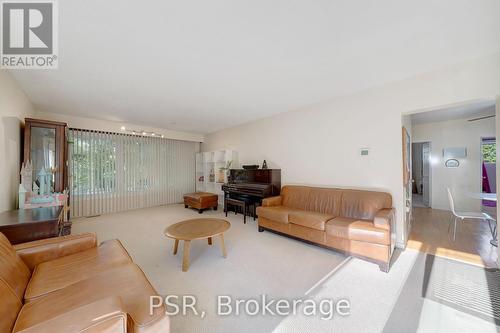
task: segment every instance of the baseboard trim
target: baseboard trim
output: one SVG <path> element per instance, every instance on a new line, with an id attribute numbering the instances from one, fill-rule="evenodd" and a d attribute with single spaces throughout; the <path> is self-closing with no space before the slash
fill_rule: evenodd
<path id="1" fill-rule="evenodd" d="M 404 250 L 406 249 L 406 243 L 402 242 L 396 242 L 395 246 L 397 249 Z"/>

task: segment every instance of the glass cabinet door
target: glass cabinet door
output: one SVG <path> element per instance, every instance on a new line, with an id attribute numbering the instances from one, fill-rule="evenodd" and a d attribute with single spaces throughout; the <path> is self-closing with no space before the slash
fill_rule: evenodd
<path id="1" fill-rule="evenodd" d="M 40 188 L 40 183 L 42 182 L 41 177 L 46 177 L 46 183 L 48 183 L 50 192 L 54 192 L 55 186 L 55 175 L 58 170 L 58 167 L 56 163 L 56 128 L 37 127 L 33 126 L 31 130 L 30 155 L 33 168 L 33 180 Z"/>

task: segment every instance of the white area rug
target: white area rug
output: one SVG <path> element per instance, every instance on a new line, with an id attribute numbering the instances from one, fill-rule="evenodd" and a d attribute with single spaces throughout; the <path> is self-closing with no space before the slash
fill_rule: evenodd
<path id="1" fill-rule="evenodd" d="M 208 246 L 206 241 L 191 241 L 191 265 L 188 272 L 181 272 L 182 254 L 182 241 L 177 256 L 172 255 L 173 240 L 166 238 L 163 234 L 164 229 L 169 225 L 188 218 L 211 217 L 224 217 L 221 211 L 207 211 L 200 215 L 195 210 L 185 209 L 183 205 L 171 205 L 75 220 L 72 233 L 97 232 L 100 241 L 115 238 L 120 239 L 135 261 L 145 272 L 160 295 L 193 295 L 197 297 L 198 309 L 206 311 L 206 318 L 192 316 L 173 316 L 171 322 L 171 332 L 270 332 L 274 330 L 287 331 L 287 322 L 280 324 L 285 318 L 278 316 L 260 316 L 250 317 L 246 315 L 222 317 L 216 315 L 217 295 L 228 295 L 234 298 L 257 298 L 264 293 L 270 298 L 278 299 L 283 298 L 289 299 L 306 298 L 304 294 L 344 261 L 346 257 L 335 252 L 268 232 L 258 233 L 256 222 L 249 218 L 245 226 L 241 215 L 229 214 L 228 219 L 232 224 L 231 228 L 225 235 L 228 256 L 225 260 L 221 255 L 219 240 L 215 238 L 213 246 Z M 368 275 L 358 277 L 355 283 L 359 283 L 371 274 L 381 277 L 385 276 L 375 264 L 364 263 L 366 268 L 364 273 Z M 340 296 L 350 296 L 345 291 L 350 281 L 343 281 L 342 286 L 326 296 L 337 300 Z"/>

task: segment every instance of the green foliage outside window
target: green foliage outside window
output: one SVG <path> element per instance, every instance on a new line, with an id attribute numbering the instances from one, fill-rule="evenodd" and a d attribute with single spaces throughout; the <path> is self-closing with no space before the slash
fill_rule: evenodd
<path id="1" fill-rule="evenodd" d="M 125 140 L 101 138 L 93 136 L 86 132 L 76 134 L 70 133 L 71 156 L 70 161 L 72 193 L 79 194 L 111 193 L 120 189 L 128 191 L 143 191 L 149 189 L 152 185 L 150 174 L 155 171 L 151 165 L 154 165 L 153 158 L 167 160 L 166 151 L 156 152 L 154 147 L 139 138 L 137 141 L 129 139 Z"/>
<path id="2" fill-rule="evenodd" d="M 109 192 L 114 190 L 116 186 L 115 172 L 116 156 L 116 148 L 111 140 L 76 137 L 70 142 L 73 146 L 71 157 L 72 181 L 72 189 L 73 193 L 83 194 Z"/>
<path id="3" fill-rule="evenodd" d="M 496 143 L 492 143 L 494 144 L 485 144 L 482 146 L 483 160 L 486 163 L 496 163 Z"/>

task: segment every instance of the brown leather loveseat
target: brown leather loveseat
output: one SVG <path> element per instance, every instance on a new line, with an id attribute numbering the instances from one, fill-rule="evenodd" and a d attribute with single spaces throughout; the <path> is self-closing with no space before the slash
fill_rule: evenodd
<path id="1" fill-rule="evenodd" d="M 262 205 L 257 209 L 259 231 L 270 230 L 319 245 L 334 249 L 344 253 L 372 261 L 378 264 L 381 270 L 388 272 L 390 260 L 394 247 L 394 210 L 392 206 L 392 198 L 390 194 L 381 192 L 300 186 L 283 186 L 280 196 L 263 199 Z"/>
<path id="2" fill-rule="evenodd" d="M 132 262 L 130 256 L 118 240 L 107 241 L 98 246 L 95 233 L 52 238 L 12 246 L 4 235 L 0 233 L 0 333 L 15 332 L 84 332 L 88 333 L 105 332 L 169 332 L 169 320 L 164 308 L 159 307 L 150 313 L 150 296 L 158 295 L 140 268 Z"/>

